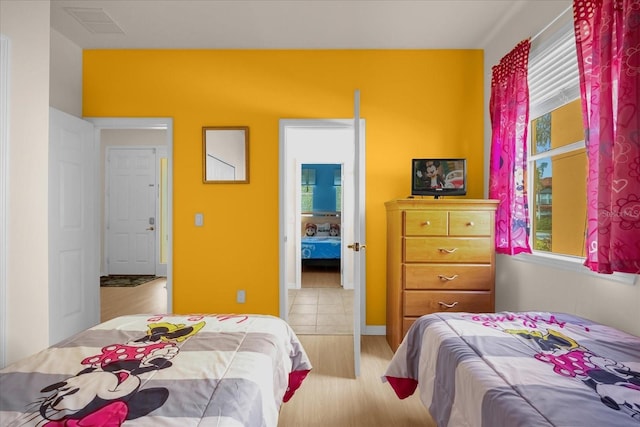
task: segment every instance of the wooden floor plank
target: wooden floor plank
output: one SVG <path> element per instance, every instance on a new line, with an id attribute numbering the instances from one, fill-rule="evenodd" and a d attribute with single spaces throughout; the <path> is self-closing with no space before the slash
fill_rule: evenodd
<path id="1" fill-rule="evenodd" d="M 381 378 L 392 356 L 392 352 L 384 336 L 362 336 L 361 375 L 356 379 L 353 375 L 353 348 L 351 336 L 335 336 L 305 335 L 300 337 L 314 367 L 312 371 L 289 402 L 282 405 L 278 427 L 324 427 L 329 426 L 352 427 L 413 427 L 417 426 L 436 427 L 416 394 L 404 400 L 398 399 L 389 385 L 382 382 Z"/>

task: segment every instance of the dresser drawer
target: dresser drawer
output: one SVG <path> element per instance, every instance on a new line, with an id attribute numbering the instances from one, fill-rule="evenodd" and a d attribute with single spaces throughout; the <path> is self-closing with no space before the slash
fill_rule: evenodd
<path id="1" fill-rule="evenodd" d="M 494 226 L 492 222 L 492 216 L 490 212 L 457 212 L 453 211 L 449 213 L 449 236 L 490 236 L 492 230 Z"/>
<path id="2" fill-rule="evenodd" d="M 435 237 L 406 237 L 404 240 L 403 257 L 405 262 L 469 263 L 490 263 L 492 259 L 492 240 L 488 237 L 484 238 L 478 237 L 467 238 Z"/>
<path id="3" fill-rule="evenodd" d="M 404 272 L 404 289 L 423 289 L 446 290 L 490 290 L 493 284 L 492 267 L 490 264 L 474 264 L 470 265 L 460 264 L 407 264 L 403 266 Z"/>
<path id="4" fill-rule="evenodd" d="M 447 211 L 409 211 L 404 213 L 404 235 L 409 236 L 425 236 L 429 235 L 436 236 L 446 236 L 448 233 L 448 215 Z"/>
<path id="5" fill-rule="evenodd" d="M 449 292 L 431 291 L 404 291 L 404 316 L 408 317 L 440 312 L 452 311 L 457 312 L 494 312 L 493 294 L 489 291 L 453 291 Z"/>

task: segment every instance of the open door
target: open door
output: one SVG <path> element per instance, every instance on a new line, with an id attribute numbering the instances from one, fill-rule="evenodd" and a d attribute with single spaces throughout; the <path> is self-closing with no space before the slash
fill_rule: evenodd
<path id="1" fill-rule="evenodd" d="M 89 122 L 50 107 L 49 179 L 49 342 L 54 344 L 78 332 L 98 324 L 100 320 L 100 310 L 97 213 L 97 176 L 96 172 L 97 152 L 94 140 L 94 125 Z"/>
<path id="2" fill-rule="evenodd" d="M 356 90 L 354 96 L 354 144 L 355 148 L 354 165 L 354 178 L 355 184 L 354 195 L 355 200 L 353 221 L 354 242 L 347 246 L 353 251 L 354 257 L 354 322 L 353 320 L 354 328 L 353 334 L 354 344 L 354 373 L 357 378 L 360 374 L 361 330 L 361 311 L 363 308 L 363 299 L 366 269 L 365 244 L 365 194 L 364 163 L 365 157 L 364 145 L 361 138 L 360 113 L 360 91 Z"/>

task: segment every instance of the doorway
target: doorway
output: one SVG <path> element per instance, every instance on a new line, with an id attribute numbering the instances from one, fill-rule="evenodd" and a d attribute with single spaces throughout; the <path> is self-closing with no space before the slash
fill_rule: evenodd
<path id="1" fill-rule="evenodd" d="M 147 150 L 152 148 L 155 152 L 155 168 L 157 172 L 153 192 L 157 192 L 156 197 L 159 201 L 155 208 L 155 215 L 145 218 L 147 222 L 151 220 L 154 224 L 146 224 L 147 229 L 153 227 L 155 232 L 155 240 L 153 252 L 155 275 L 166 277 L 166 307 L 164 312 L 172 312 L 172 204 L 173 200 L 172 193 L 173 181 L 172 165 L 173 141 L 172 118 L 89 118 L 95 127 L 96 139 L 100 145 L 102 170 L 100 174 L 101 178 L 100 191 L 104 205 L 101 211 L 101 261 L 100 275 L 108 274 L 107 260 L 109 248 L 105 223 L 105 214 L 108 210 L 108 197 L 103 193 L 108 175 L 105 157 L 109 147 L 115 147 L 132 149 L 141 148 Z M 158 310 L 157 305 L 146 310 L 155 312 Z M 136 310 L 146 311 L 143 306 L 138 305 Z M 140 288 L 148 285 L 144 284 L 138 287 Z"/>
<path id="2" fill-rule="evenodd" d="M 300 276 L 296 275 L 296 288 L 344 288 L 342 274 L 342 231 L 344 227 L 342 219 L 342 164 L 312 164 L 306 163 L 301 165 L 301 178 L 299 190 L 300 194 L 301 250 L 296 252 L 296 274 L 300 269 Z"/>
<path id="3" fill-rule="evenodd" d="M 301 163 L 299 173 L 301 179 L 296 186 L 296 200 L 300 200 L 296 210 L 296 228 L 301 228 L 300 249 L 295 251 L 296 279 L 295 288 L 288 290 L 289 307 L 287 320 L 297 334 L 332 335 L 353 334 L 353 280 L 344 280 L 352 276 L 352 272 L 344 267 L 342 249 L 344 244 L 342 235 L 346 224 L 343 220 L 343 163 Z"/>
<path id="4" fill-rule="evenodd" d="M 340 222 L 341 250 L 340 262 L 341 280 L 340 292 L 354 294 L 354 257 L 347 247 L 348 243 L 354 241 L 354 228 L 355 184 L 354 175 L 355 157 L 353 120 L 281 120 L 280 135 L 281 144 L 280 151 L 281 190 L 280 219 L 281 223 L 280 278 L 280 316 L 289 322 L 297 333 L 353 334 L 355 317 L 354 312 L 354 297 L 322 296 L 323 291 L 330 290 L 325 288 L 311 288 L 307 291 L 318 296 L 303 296 L 298 293 L 308 289 L 302 289 L 301 277 L 302 267 L 302 239 L 305 223 L 310 222 L 310 217 L 303 216 L 302 202 L 303 166 L 306 170 L 311 165 L 339 165 L 341 201 L 339 217 L 330 221 L 328 217 L 314 217 L 313 222 L 325 223 Z M 299 304 L 298 311 L 314 311 L 312 307 L 301 306 L 317 304 L 315 318 L 325 322 L 328 318 L 319 314 L 340 314 L 338 313 L 319 313 L 319 311 L 337 311 L 337 304 L 347 311 L 340 313 L 341 317 L 348 319 L 349 329 L 342 329 L 338 326 L 337 317 L 330 318 L 326 325 L 312 324 L 313 313 L 289 313 L 294 303 Z M 296 328 L 294 314 L 308 314 L 304 328 Z M 364 310 L 359 311 L 358 322 L 364 317 Z M 320 308 L 321 297 L 327 306 Z M 334 211 L 327 215 L 336 215 Z"/>

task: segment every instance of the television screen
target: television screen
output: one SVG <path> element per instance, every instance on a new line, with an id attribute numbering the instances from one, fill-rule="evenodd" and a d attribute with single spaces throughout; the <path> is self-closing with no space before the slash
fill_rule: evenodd
<path id="1" fill-rule="evenodd" d="M 430 196 L 439 197 L 447 195 L 466 195 L 467 188 L 466 177 L 466 159 L 423 158 L 419 159 L 412 159 L 412 195 Z"/>

